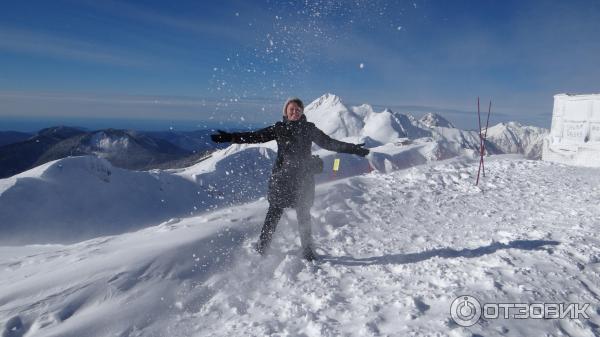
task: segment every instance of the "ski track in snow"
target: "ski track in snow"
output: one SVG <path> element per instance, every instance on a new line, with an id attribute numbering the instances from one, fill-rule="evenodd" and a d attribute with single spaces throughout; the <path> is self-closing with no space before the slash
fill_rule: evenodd
<path id="1" fill-rule="evenodd" d="M 301 259 L 294 211 L 288 210 L 280 222 L 270 252 L 262 259 L 252 249 L 268 205 L 264 200 L 165 223 L 133 233 L 95 239 L 71 245 L 0 247 L 0 319 L 6 336 L 237 336 L 245 335 L 316 336 L 592 336 L 600 335 L 600 244 L 597 234 L 600 224 L 600 170 L 580 168 L 499 155 L 486 162 L 486 177 L 474 187 L 477 163 L 452 160 L 384 174 L 374 173 L 318 185 L 313 215 L 313 234 L 320 260 L 314 264 Z M 471 295 L 483 302 L 523 303 L 562 302 L 590 303 L 589 320 L 481 320 L 470 328 L 459 327 L 450 317 L 450 303 L 459 295 Z"/>

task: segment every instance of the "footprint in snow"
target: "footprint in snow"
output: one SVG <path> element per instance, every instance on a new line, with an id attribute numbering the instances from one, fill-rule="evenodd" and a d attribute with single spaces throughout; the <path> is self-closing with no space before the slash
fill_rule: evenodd
<path id="1" fill-rule="evenodd" d="M 417 297 L 413 297 L 413 299 L 414 305 L 416 310 L 413 311 L 411 315 L 411 319 L 415 319 L 425 314 L 430 308 L 430 306 L 424 302 L 421 298 Z"/>

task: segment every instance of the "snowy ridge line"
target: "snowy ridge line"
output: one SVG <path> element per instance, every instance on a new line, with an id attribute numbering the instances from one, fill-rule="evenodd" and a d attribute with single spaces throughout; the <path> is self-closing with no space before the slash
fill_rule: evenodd
<path id="1" fill-rule="evenodd" d="M 600 243 L 596 236 L 600 210 L 588 201 L 600 197 L 598 171 L 497 155 L 487 162 L 488 173 L 478 187 L 472 186 L 477 163 L 453 159 L 389 173 L 373 173 L 318 185 L 313 217 L 313 231 L 322 261 L 314 265 L 301 260 L 294 212 L 286 212 L 275 235 L 272 247 L 264 259 L 252 250 L 268 204 L 264 200 L 175 220 L 131 233 L 95 239 L 71 245 L 0 247 L 0 328 L 34 336 L 86 336 L 125 335 L 213 336 L 286 334 L 316 336 L 436 335 L 449 336 L 512 336 L 556 334 L 563 330 L 577 336 L 593 336 L 600 314 L 590 311 L 590 321 L 522 320 L 490 320 L 467 329 L 455 325 L 449 317 L 450 302 L 459 294 L 470 294 L 484 302 L 566 302 L 597 303 L 597 291 L 600 287 Z M 561 199 L 549 198 L 555 192 Z"/>

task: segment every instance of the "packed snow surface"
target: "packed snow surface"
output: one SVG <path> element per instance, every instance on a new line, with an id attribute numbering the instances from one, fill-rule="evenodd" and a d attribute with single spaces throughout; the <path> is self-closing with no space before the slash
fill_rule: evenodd
<path id="1" fill-rule="evenodd" d="M 600 243 L 597 235 L 600 224 L 600 171 L 508 156 L 493 156 L 486 163 L 486 176 L 477 188 L 474 184 L 477 161 L 454 159 L 386 173 L 376 172 L 319 184 L 312 213 L 314 237 L 320 259 L 312 264 L 301 259 L 294 212 L 290 211 L 281 220 L 270 251 L 264 258 L 252 251 L 268 205 L 262 200 L 182 218 L 177 218 L 135 232 L 98 238 L 69 245 L 36 245 L 0 248 L 0 330 L 3 336 L 262 336 L 266 335 L 303 336 L 597 336 L 600 332 Z M 458 295 L 470 294 L 483 302 L 565 302 L 590 303 L 589 319 L 507 320 L 486 320 L 467 328 L 456 325 L 449 316 L 450 304 Z"/>

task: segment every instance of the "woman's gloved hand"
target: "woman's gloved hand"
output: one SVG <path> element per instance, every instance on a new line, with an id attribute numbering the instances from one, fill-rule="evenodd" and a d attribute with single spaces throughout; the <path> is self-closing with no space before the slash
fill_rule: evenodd
<path id="1" fill-rule="evenodd" d="M 353 148 L 351 153 L 354 154 L 364 157 L 370 153 L 369 149 L 362 147 L 366 144 L 364 143 L 360 143 L 362 144 L 355 144 Z"/>
<path id="2" fill-rule="evenodd" d="M 231 142 L 233 138 L 231 133 L 226 132 L 221 130 L 217 130 L 218 132 L 218 134 L 213 134 L 210 136 L 212 141 L 216 143 L 220 143 Z"/>

